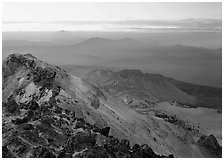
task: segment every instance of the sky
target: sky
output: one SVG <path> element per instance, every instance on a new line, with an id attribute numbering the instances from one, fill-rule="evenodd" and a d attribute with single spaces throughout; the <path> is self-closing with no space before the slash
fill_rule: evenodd
<path id="1" fill-rule="evenodd" d="M 61 2 L 47 3 L 42 2 L 30 3 L 27 2 L 21 3 L 10 2 L 12 3 L 3 3 L 3 10 L 2 14 L 3 24 L 3 31 L 42 31 L 61 30 L 84 31 L 135 31 L 142 32 L 155 30 L 164 31 L 170 30 L 181 31 L 196 31 L 217 32 L 221 32 L 222 14 L 221 8 L 222 4 L 219 2 L 195 3 L 189 2 L 183 3 L 169 2 L 165 3 L 163 2 L 157 3 L 153 2 L 137 3 L 118 3 L 114 2 L 108 3 L 75 3 L 69 2 L 65 3 Z"/>

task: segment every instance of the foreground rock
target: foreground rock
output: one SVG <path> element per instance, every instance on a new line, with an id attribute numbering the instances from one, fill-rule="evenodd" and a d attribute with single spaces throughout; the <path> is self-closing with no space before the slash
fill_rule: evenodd
<path id="1" fill-rule="evenodd" d="M 222 156 L 222 148 L 219 144 L 216 139 L 213 135 L 208 135 L 210 136 L 203 136 L 198 140 L 198 144 L 201 146 L 208 152 L 212 155 L 214 156 L 212 157 L 217 157 L 221 158 Z"/>

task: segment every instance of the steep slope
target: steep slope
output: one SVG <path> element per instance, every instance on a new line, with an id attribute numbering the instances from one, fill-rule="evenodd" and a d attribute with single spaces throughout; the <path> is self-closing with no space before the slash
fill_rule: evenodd
<path id="1" fill-rule="evenodd" d="M 57 67 L 45 63 L 37 59 L 33 56 L 29 54 L 25 55 L 13 54 L 3 61 L 3 86 L 2 90 L 3 110 L 3 157 L 161 157 L 153 152 L 147 144 L 140 146 L 136 144 L 134 148 L 130 148 L 128 140 L 124 139 L 121 141 L 109 134 L 110 130 L 106 117 L 97 111 L 99 107 L 99 100 L 95 92 L 79 78 L 69 75 L 64 71 Z M 113 132 L 121 133 L 115 129 L 111 128 Z"/>
<path id="2" fill-rule="evenodd" d="M 176 157 L 215 157 L 211 154 L 205 152 L 207 142 L 198 142 L 201 136 L 209 136 L 199 131 L 191 131 L 187 128 L 176 123 L 172 123 L 164 118 L 159 118 L 160 113 L 156 105 L 152 105 L 152 110 L 145 113 L 139 113 L 131 109 L 112 94 L 99 86 L 95 86 L 76 77 L 68 74 L 63 70 L 58 67 L 50 65 L 41 61 L 30 55 L 13 54 L 3 61 L 3 84 L 2 88 L 3 116 L 3 144 L 3 157 L 162 157 L 174 155 Z M 165 83 L 161 82 L 166 88 L 175 90 Z M 212 148 L 217 148 L 217 144 L 209 146 Z M 113 73 L 107 72 L 106 78 Z M 118 76 L 126 76 L 124 72 Z M 185 95 L 180 92 L 180 98 Z M 220 157 L 220 151 L 216 154 Z M 135 76 L 142 73 L 137 72 Z"/>

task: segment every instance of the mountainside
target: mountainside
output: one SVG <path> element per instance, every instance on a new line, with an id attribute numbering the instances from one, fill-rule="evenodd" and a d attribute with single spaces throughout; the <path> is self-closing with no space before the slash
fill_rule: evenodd
<path id="1" fill-rule="evenodd" d="M 172 108 L 177 107 L 172 104 L 158 102 L 159 97 L 164 97 L 162 90 L 167 94 L 165 98 L 176 98 L 183 101 L 186 99 L 193 102 L 193 98 L 179 89 L 164 81 L 157 81 L 151 84 L 151 87 L 158 82 L 158 85 L 153 88 L 152 103 L 151 107 L 146 107 L 146 111 L 142 103 L 136 104 L 138 109 L 143 107 L 142 113 L 129 108 L 127 104 L 119 100 L 115 94 L 106 88 L 90 82 L 69 74 L 57 66 L 50 65 L 39 60 L 30 54 L 13 54 L 4 59 L 2 65 L 3 72 L 2 79 L 3 84 L 2 89 L 2 133 L 3 157 L 174 157 L 221 157 L 221 138 L 220 131 L 216 128 L 220 128 L 220 118 L 221 114 L 210 110 L 199 109 L 199 111 L 193 112 L 185 108 L 179 107 L 177 114 L 184 112 L 188 112 L 188 117 L 180 116 L 173 116 Z M 146 82 L 139 71 L 135 71 L 131 79 L 128 71 L 123 71 L 118 74 L 115 79 L 123 77 L 131 80 L 126 84 L 122 82 L 122 90 L 126 91 L 129 86 L 134 76 L 140 83 L 132 88 L 133 90 L 140 89 L 137 87 L 142 87 L 140 82 L 143 82 L 150 86 L 150 82 Z M 200 122 L 200 128 L 195 128 L 198 123 L 196 117 L 205 115 L 206 114 L 213 116 Z M 103 79 L 96 79 L 100 82 L 110 81 L 110 72 L 106 72 Z M 132 96 L 136 98 L 140 94 Z M 167 111 L 167 107 L 171 109 Z"/>
<path id="2" fill-rule="evenodd" d="M 107 123 L 106 119 L 95 110 L 99 107 L 99 100 L 96 94 L 86 85 L 79 78 L 69 75 L 64 71 L 57 67 L 49 65 L 38 60 L 33 56 L 29 54 L 27 55 L 13 54 L 3 61 L 3 156 L 6 157 L 161 157 L 154 153 L 148 145 L 140 146 L 136 144 L 131 153 L 130 150 L 129 141 L 125 139 L 120 141 L 118 139 L 108 135 L 110 128 Z"/>
<path id="3" fill-rule="evenodd" d="M 207 86 L 197 85 L 189 83 L 179 81 L 169 78 L 166 79 L 170 82 L 170 83 L 174 85 L 178 88 L 186 93 L 195 97 L 196 99 L 196 103 L 192 106 L 195 107 L 204 107 L 217 109 L 218 111 L 222 111 L 222 88 L 213 87 Z"/>
<path id="4" fill-rule="evenodd" d="M 140 70 L 132 70 L 128 69 L 120 71 L 114 72 L 110 70 L 96 69 L 87 74 L 85 79 L 91 83 L 93 83 L 107 89 L 108 90 L 118 97 L 129 101 L 133 101 L 133 97 L 138 97 L 139 99 L 146 100 L 152 103 L 162 101 L 173 101 L 177 102 L 181 104 L 189 105 L 192 107 L 202 107 L 213 108 L 221 111 L 222 107 L 222 92 L 221 88 L 211 87 L 196 85 L 175 80 L 161 75 L 155 74 L 142 73 Z"/>

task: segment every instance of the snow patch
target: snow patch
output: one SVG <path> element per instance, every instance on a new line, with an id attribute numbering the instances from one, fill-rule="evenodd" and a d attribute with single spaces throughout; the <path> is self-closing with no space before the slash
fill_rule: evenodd
<path id="1" fill-rule="evenodd" d="M 89 149 L 86 148 L 84 149 L 83 150 L 78 152 L 77 150 L 72 156 L 74 158 L 78 155 L 86 151 L 87 150 Z"/>
<path id="2" fill-rule="evenodd" d="M 125 98 L 123 98 L 123 101 L 126 105 L 128 102 L 129 101 Z"/>
<path id="3" fill-rule="evenodd" d="M 25 89 L 25 93 L 24 93 L 22 98 L 20 100 L 20 96 L 18 95 L 17 94 L 16 100 L 20 102 L 21 103 L 23 103 L 28 102 L 32 100 L 32 95 L 39 94 L 39 89 L 32 81 Z"/>
<path id="4" fill-rule="evenodd" d="M 59 96 L 63 96 L 71 99 L 73 98 L 66 92 L 62 89 L 61 88 L 59 95 Z"/>
<path id="5" fill-rule="evenodd" d="M 18 84 L 19 82 L 19 88 L 25 79 L 23 76 L 19 81 Z"/>
<path id="6" fill-rule="evenodd" d="M 72 88 L 75 89 L 75 93 L 77 93 L 77 91 L 82 92 L 80 93 L 84 93 L 88 91 L 88 87 L 85 85 L 84 85 L 83 81 L 79 78 L 72 75 L 71 74 L 71 78 Z"/>
<path id="7" fill-rule="evenodd" d="M 49 101 L 49 100 L 52 96 L 52 90 L 47 90 L 49 89 L 45 90 L 44 96 L 42 98 L 41 96 L 41 100 L 40 98 L 37 103 L 40 105 L 44 102 Z"/>

